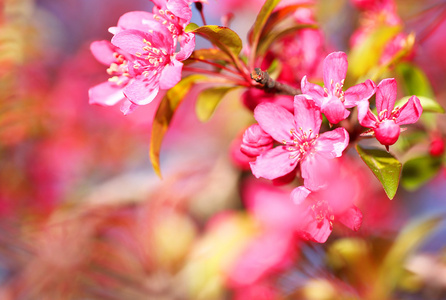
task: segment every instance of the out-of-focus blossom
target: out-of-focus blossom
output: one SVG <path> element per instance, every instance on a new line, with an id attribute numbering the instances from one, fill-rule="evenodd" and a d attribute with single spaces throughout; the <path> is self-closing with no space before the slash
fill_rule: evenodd
<path id="1" fill-rule="evenodd" d="M 362 187 L 360 181 L 351 176 L 349 168 L 342 159 L 330 161 L 329 170 L 321 176 L 327 176 L 331 180 L 326 180 L 327 184 L 324 188 L 317 191 L 311 191 L 303 186 L 294 189 L 291 194 L 291 198 L 300 211 L 301 221 L 300 233 L 304 239 L 312 240 L 321 243 L 325 242 L 332 231 L 334 222 L 337 221 L 351 229 L 357 231 L 361 225 L 362 221 L 362 214 L 355 204 L 359 201 Z"/>
<path id="2" fill-rule="evenodd" d="M 416 122 L 420 118 L 422 111 L 422 107 L 419 99 L 415 96 L 410 97 L 408 101 L 401 107 L 394 107 L 397 95 L 397 87 L 396 80 L 392 78 L 381 80 L 376 89 L 376 100 L 377 116 L 370 110 L 368 101 L 363 101 L 358 104 L 358 119 L 361 125 L 372 129 L 376 138 L 382 145 L 389 146 L 394 144 L 398 139 L 400 132 L 400 125 L 411 124 Z"/>
<path id="3" fill-rule="evenodd" d="M 430 140 L 429 151 L 429 153 L 433 156 L 442 156 L 444 153 L 445 147 L 445 143 L 444 139 L 440 134 L 436 133 L 437 134 L 433 134 Z"/>
<path id="4" fill-rule="evenodd" d="M 250 163 L 253 174 L 258 178 L 261 177 L 272 180 L 286 175 L 294 171 L 299 163 L 300 164 L 301 176 L 304 178 L 305 186 L 313 190 L 317 190 L 324 184 L 317 175 L 329 159 L 341 156 L 343 151 L 348 146 L 349 136 L 347 132 L 344 128 L 338 128 L 332 131 L 319 135 L 322 118 L 319 108 L 315 105 L 314 101 L 306 98 L 302 95 L 295 96 L 294 107 L 294 115 L 282 107 L 269 103 L 262 103 L 254 110 L 254 117 L 258 122 L 261 129 L 267 133 L 276 141 L 282 144 L 282 145 L 263 152 L 258 156 L 255 162 Z"/>
<path id="5" fill-rule="evenodd" d="M 375 90 L 375 85 L 372 80 L 368 80 L 363 83 L 351 87 L 344 92 L 343 87 L 348 65 L 346 53 L 340 52 L 335 52 L 330 54 L 324 59 L 323 69 L 324 89 L 318 85 L 308 82 L 306 75 L 302 80 L 301 87 L 303 93 L 311 97 L 315 102 L 316 106 L 320 108 L 331 124 L 335 124 L 348 117 L 351 112 L 346 108 L 351 108 L 357 105 L 359 101 L 367 100 L 372 96 Z"/>

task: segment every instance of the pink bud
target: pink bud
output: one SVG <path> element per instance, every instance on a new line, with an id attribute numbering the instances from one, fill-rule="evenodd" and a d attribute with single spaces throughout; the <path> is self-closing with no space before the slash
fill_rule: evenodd
<path id="1" fill-rule="evenodd" d="M 400 126 L 396 124 L 394 120 L 393 120 L 386 119 L 381 122 L 378 125 L 374 130 L 376 138 L 382 145 L 393 145 L 398 139 L 400 132 Z"/>

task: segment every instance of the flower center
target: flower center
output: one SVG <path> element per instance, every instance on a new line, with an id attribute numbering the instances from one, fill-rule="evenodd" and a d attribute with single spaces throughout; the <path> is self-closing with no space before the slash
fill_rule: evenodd
<path id="1" fill-rule="evenodd" d="M 343 89 L 344 79 L 339 83 L 340 82 L 336 82 L 336 84 L 334 84 L 334 80 L 332 78 L 330 81 L 330 91 L 326 88 L 328 87 L 324 87 L 325 97 L 328 97 L 330 94 L 340 99 L 342 103 L 343 101 L 344 103 L 344 93 Z"/>
<path id="2" fill-rule="evenodd" d="M 168 10 L 164 10 L 160 9 L 157 14 L 154 14 L 154 19 L 167 27 L 167 29 L 171 32 L 173 40 L 175 41 L 178 36 L 180 35 L 181 31 L 180 32 L 181 27 L 179 25 L 179 21 L 178 19 L 172 12 Z"/>
<path id="3" fill-rule="evenodd" d="M 135 53 L 135 56 L 144 59 L 145 63 L 142 65 L 140 61 L 136 61 L 133 66 L 134 69 L 141 69 L 143 70 L 142 74 L 147 77 L 150 76 L 150 71 L 154 71 L 155 75 L 157 72 L 157 68 L 161 65 L 165 65 L 168 61 L 169 57 L 167 52 L 163 49 L 155 48 L 150 41 L 143 39 L 145 45 L 142 49 L 143 51 L 142 53 L 138 52 Z"/>
<path id="4" fill-rule="evenodd" d="M 323 223 L 324 219 L 325 219 L 329 220 L 330 226 L 332 229 L 334 219 L 334 215 L 328 204 L 329 203 L 325 200 L 317 200 L 316 203 L 311 206 L 312 212 L 313 210 L 313 215 L 318 224 L 319 225 L 323 225 L 320 223 Z"/>
<path id="5" fill-rule="evenodd" d="M 108 74 L 113 77 L 108 79 L 108 81 L 113 82 L 118 85 L 120 85 L 128 81 L 127 77 L 131 77 L 130 76 L 128 72 L 128 62 L 123 55 L 120 54 L 114 51 L 113 55 L 115 59 L 115 62 L 111 63 L 108 69 L 106 70 Z"/>
<path id="6" fill-rule="evenodd" d="M 294 129 L 290 129 L 289 133 L 290 132 L 292 140 L 288 141 L 283 140 L 282 142 L 286 147 L 287 151 L 291 152 L 289 158 L 295 160 L 293 159 L 298 159 L 298 160 L 312 151 L 317 138 L 318 138 L 318 134 L 314 135 L 312 130 L 310 129 L 306 132 L 300 127 L 298 131 Z"/>

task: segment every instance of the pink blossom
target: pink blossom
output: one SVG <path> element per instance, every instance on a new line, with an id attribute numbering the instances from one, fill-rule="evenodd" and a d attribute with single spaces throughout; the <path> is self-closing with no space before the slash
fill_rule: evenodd
<path id="1" fill-rule="evenodd" d="M 400 125 L 416 123 L 415 122 L 420 118 L 422 111 L 420 100 L 416 96 L 412 96 L 402 107 L 394 107 L 397 95 L 397 87 L 396 80 L 392 78 L 381 80 L 376 89 L 376 100 L 377 116 L 370 110 L 368 101 L 363 101 L 358 104 L 358 118 L 361 125 L 372 129 L 376 138 L 381 144 L 386 146 L 393 145 L 398 139 L 400 132 Z"/>
<path id="2" fill-rule="evenodd" d="M 269 150 L 273 147 L 273 140 L 271 136 L 264 131 L 262 129 L 259 124 L 254 124 L 247 129 L 244 133 L 242 143 L 240 149 L 244 154 L 251 157 L 255 157 L 259 155 L 264 151 Z"/>
<path id="3" fill-rule="evenodd" d="M 89 89 L 89 99 L 90 104 L 97 104 L 105 106 L 112 106 L 125 99 L 123 92 L 125 88 L 132 80 L 130 75 L 128 66 L 133 57 L 130 54 L 111 44 L 110 42 L 104 40 L 93 42 L 90 47 L 92 53 L 99 62 L 109 66 L 107 72 L 111 77 L 106 81 Z M 128 100 L 122 104 L 121 110 L 125 113 L 130 111 L 134 108 Z"/>
<path id="4" fill-rule="evenodd" d="M 324 169 L 327 160 L 336 157 L 341 157 L 343 150 L 348 146 L 349 136 L 347 132 L 344 128 L 338 128 L 332 131 L 318 135 L 322 120 L 321 112 L 312 100 L 306 99 L 304 95 L 297 95 L 294 101 L 294 115 L 284 108 L 280 106 L 270 103 L 262 103 L 258 105 L 254 111 L 254 117 L 258 122 L 261 129 L 282 145 L 276 147 L 262 152 L 257 158 L 255 162 L 250 163 L 252 172 L 257 178 L 261 177 L 272 180 L 282 177 L 294 171 L 299 163 L 300 165 L 301 175 L 304 179 L 305 185 L 312 190 L 316 190 L 325 184 L 319 180 L 317 174 Z"/>
<path id="5" fill-rule="evenodd" d="M 301 85 L 302 92 L 312 98 L 331 124 L 335 124 L 348 117 L 351 112 L 345 108 L 351 108 L 357 105 L 358 102 L 369 99 L 373 95 L 375 88 L 375 84 L 370 80 L 347 89 L 344 93 L 342 89 L 346 75 L 348 65 L 346 53 L 341 52 L 333 52 L 326 57 L 323 64 L 323 71 L 324 89 L 318 85 L 308 82 L 306 75 L 302 80 Z"/>
<path id="6" fill-rule="evenodd" d="M 334 222 L 338 221 L 354 231 L 358 230 L 362 222 L 362 214 L 355 205 L 361 198 L 363 191 L 363 183 L 355 176 L 351 176 L 352 169 L 347 160 L 340 159 L 332 160 L 328 166 L 328 172 L 323 175 L 330 179 L 325 187 L 316 191 L 312 191 L 303 186 L 294 189 L 291 193 L 291 198 L 296 206 L 296 210 L 300 212 L 300 222 L 299 231 L 302 238 L 322 243 L 326 241 L 332 230 Z"/>
<path id="7" fill-rule="evenodd" d="M 168 89 L 172 87 L 181 79 L 182 63 L 178 61 L 175 55 L 175 44 L 169 31 L 162 26 L 158 26 L 157 30 L 153 30 L 146 32 L 134 29 L 123 30 L 117 33 L 112 39 L 112 44 L 131 54 L 134 58 L 128 68 L 129 76 L 134 79 L 123 89 L 124 94 L 133 104 L 140 105 L 144 105 L 150 103 L 158 93 L 159 89 Z"/>

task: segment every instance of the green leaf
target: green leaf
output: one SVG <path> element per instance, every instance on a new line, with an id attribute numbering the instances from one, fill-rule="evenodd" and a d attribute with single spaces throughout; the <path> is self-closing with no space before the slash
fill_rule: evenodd
<path id="1" fill-rule="evenodd" d="M 209 120 L 213 114 L 217 106 L 225 95 L 235 87 L 216 87 L 203 90 L 199 95 L 197 99 L 196 106 L 196 113 L 198 118 L 201 122 L 205 122 Z"/>
<path id="2" fill-rule="evenodd" d="M 219 61 L 230 62 L 231 58 L 224 52 L 222 50 L 210 48 L 211 49 L 199 49 L 194 51 L 189 58 L 185 61 L 183 61 L 183 63 L 188 64 L 196 62 L 199 60 L 208 60 Z"/>
<path id="3" fill-rule="evenodd" d="M 250 39 L 251 43 L 251 49 L 250 59 L 249 61 L 251 65 L 253 63 L 256 55 L 257 46 L 259 42 L 262 31 L 269 17 L 274 9 L 281 0 L 266 0 L 259 13 L 257 16 L 255 21 L 251 29 Z"/>
<path id="4" fill-rule="evenodd" d="M 400 81 L 407 95 L 423 96 L 431 99 L 435 97 L 430 82 L 424 72 L 419 68 L 409 63 L 400 63 L 396 69 L 398 73 L 403 78 Z"/>
<path id="5" fill-rule="evenodd" d="M 191 23 L 186 27 L 186 32 L 192 32 L 200 35 L 209 40 L 212 44 L 216 46 L 231 57 L 231 58 L 236 59 L 238 56 L 242 48 L 242 42 L 239 36 L 233 31 L 229 28 L 215 25 L 208 25 L 199 27 L 195 24 Z"/>
<path id="6" fill-rule="evenodd" d="M 402 173 L 401 182 L 402 186 L 409 191 L 413 191 L 419 188 L 431 179 L 440 171 L 442 164 L 441 157 L 435 157 L 428 155 L 424 156 L 416 157 L 409 160 L 404 164 Z"/>
<path id="7" fill-rule="evenodd" d="M 396 193 L 398 187 L 399 181 L 402 165 L 398 160 L 389 153 L 383 150 L 379 149 L 372 149 L 362 148 L 359 144 L 356 145 L 356 149 L 361 158 L 371 170 L 381 183 L 389 199 L 393 199 Z"/>
<path id="8" fill-rule="evenodd" d="M 206 81 L 207 76 L 201 75 L 192 75 L 183 79 L 175 86 L 167 91 L 160 104 L 156 113 L 153 123 L 149 151 L 150 159 L 155 172 L 161 178 L 160 161 L 159 162 L 160 152 L 162 142 L 165 135 L 176 110 L 186 95 L 195 84 L 201 81 Z"/>
<path id="9" fill-rule="evenodd" d="M 423 107 L 423 112 L 424 112 L 446 113 L 443 107 L 437 102 L 433 99 L 428 97 L 422 96 L 418 96 L 419 99 L 422 107 Z M 411 96 L 407 96 L 402 98 L 395 103 L 395 107 L 397 106 L 401 107 L 402 106 L 406 103 Z"/>

